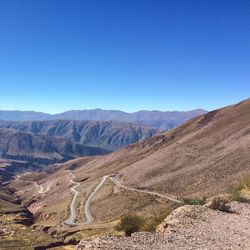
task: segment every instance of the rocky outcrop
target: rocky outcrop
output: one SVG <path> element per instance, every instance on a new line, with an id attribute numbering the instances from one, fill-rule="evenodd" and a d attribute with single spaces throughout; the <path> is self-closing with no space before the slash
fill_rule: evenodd
<path id="1" fill-rule="evenodd" d="M 33 217 L 31 213 L 26 209 L 23 210 L 25 211 L 22 211 L 19 215 L 18 220 L 17 218 L 15 222 L 21 224 L 28 226 L 31 226 L 33 223 Z"/>
<path id="2" fill-rule="evenodd" d="M 205 206 L 186 206 L 178 208 L 159 225 L 157 229 L 157 233 L 136 233 L 131 236 L 133 237 L 103 237 L 91 238 L 82 240 L 76 249 L 78 250 L 85 249 L 108 249 L 112 250 L 125 249 L 141 250 L 148 249 L 171 249 L 169 250 L 180 249 L 186 250 L 197 249 L 220 250 L 232 249 L 239 250 L 246 249 L 250 249 L 250 204 L 231 203 L 230 205 L 233 212 L 227 213 L 210 209 Z"/>

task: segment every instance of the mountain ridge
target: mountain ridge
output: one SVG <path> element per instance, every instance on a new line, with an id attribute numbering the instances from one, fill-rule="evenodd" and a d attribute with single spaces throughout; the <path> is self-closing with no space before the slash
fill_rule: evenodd
<path id="1" fill-rule="evenodd" d="M 118 110 L 91 109 L 85 109 L 83 110 L 72 110 L 57 114 L 53 115 L 41 112 L 31 111 L 8 111 L 0 110 L 0 120 L 22 121 L 41 120 L 56 120 L 60 119 L 69 120 L 80 120 L 103 121 L 111 121 L 130 122 L 142 124 L 147 125 L 166 130 L 168 130 L 179 125 L 189 119 L 208 112 L 202 109 L 198 109 L 187 111 L 174 111 L 142 110 L 130 113 Z"/>
<path id="2" fill-rule="evenodd" d="M 29 132 L 24 132 L 18 131 L 14 129 L 4 129 L 0 128 L 0 154 L 1 158 L 24 161 L 37 164 L 45 165 L 52 164 L 56 162 L 60 162 L 82 156 L 97 155 L 108 153 L 109 151 L 103 149 L 91 147 L 68 141 L 62 138 L 53 137 L 49 136 L 34 134 Z"/>
<path id="3" fill-rule="evenodd" d="M 147 137 L 151 137 L 161 132 L 161 130 L 144 125 L 135 124 L 131 123 L 108 121 L 85 121 L 63 120 L 34 121 L 27 122 L 23 121 L 0 121 L 0 128 L 13 129 L 24 132 L 29 132 L 46 136 L 51 136 L 60 137 L 75 143 L 79 143 L 87 146 L 103 148 L 112 151 L 124 147 L 143 139 Z"/>

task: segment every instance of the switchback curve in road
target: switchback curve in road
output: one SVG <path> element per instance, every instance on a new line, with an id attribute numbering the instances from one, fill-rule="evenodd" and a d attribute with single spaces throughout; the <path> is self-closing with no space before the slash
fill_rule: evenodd
<path id="1" fill-rule="evenodd" d="M 176 203 L 180 203 L 181 201 L 172 196 L 168 195 L 164 195 L 159 193 L 150 191 L 142 190 L 134 188 L 128 187 L 123 184 L 118 180 L 117 176 L 110 176 L 110 178 L 113 182 L 116 185 L 124 189 L 130 190 L 130 191 L 143 193 L 157 196 L 161 198 L 163 198 L 167 199 Z"/>
<path id="2" fill-rule="evenodd" d="M 70 225 L 78 225 L 75 223 L 76 215 L 76 204 L 77 198 L 79 194 L 79 190 L 78 192 L 76 189 L 80 184 L 79 182 L 75 182 L 73 179 L 75 178 L 75 176 L 74 174 L 70 172 L 70 173 L 72 177 L 70 181 L 70 182 L 75 185 L 72 188 L 71 186 L 71 190 L 74 195 L 70 205 L 70 215 L 68 219 L 64 221 L 65 224 Z"/>
<path id="3" fill-rule="evenodd" d="M 38 191 L 39 194 L 44 194 L 48 192 L 51 188 L 53 184 L 54 184 L 57 179 L 52 180 L 49 184 L 48 184 L 46 188 L 45 189 L 43 185 L 39 185 L 36 181 L 25 180 L 21 180 L 23 181 L 31 183 L 35 186 Z M 15 179 L 16 180 L 20 180 L 20 178 L 28 174 L 28 173 L 28 172 L 21 175 L 17 175 Z"/>
<path id="4" fill-rule="evenodd" d="M 69 226 L 80 225 L 86 225 L 92 222 L 93 222 L 94 219 L 91 213 L 91 211 L 90 206 L 93 198 L 97 192 L 104 183 L 109 176 L 106 176 L 102 177 L 101 181 L 96 187 L 92 193 L 90 194 L 85 203 L 84 208 L 85 215 L 86 219 L 86 221 L 82 223 L 77 223 L 75 222 L 76 218 L 76 203 L 79 193 L 80 192 L 75 189 L 81 184 L 78 182 L 73 181 L 73 180 L 75 177 L 76 176 L 72 173 L 70 173 L 72 177 L 73 178 L 69 181 L 75 185 L 71 188 L 71 190 L 74 195 L 70 205 L 70 215 L 68 219 L 64 221 L 64 224 L 71 225 Z"/>
<path id="5" fill-rule="evenodd" d="M 96 193 L 104 183 L 105 182 L 108 177 L 109 179 L 109 175 L 105 175 L 107 176 L 103 176 L 101 182 L 98 184 L 94 190 L 89 196 L 85 204 L 85 212 L 86 222 L 82 224 L 84 224 L 85 225 L 90 223 L 93 222 L 94 219 L 92 215 L 91 216 L 91 212 L 90 208 L 91 202 L 93 198 Z"/>
<path id="6" fill-rule="evenodd" d="M 88 197 L 85 203 L 84 208 L 85 215 L 86 219 L 86 221 L 82 223 L 77 223 L 75 222 L 76 218 L 76 203 L 79 193 L 80 192 L 75 189 L 81 184 L 78 182 L 74 181 L 75 176 L 71 171 L 70 173 L 72 177 L 70 181 L 75 186 L 71 187 L 71 190 L 74 195 L 70 205 L 70 215 L 68 219 L 64 221 L 64 224 L 71 225 L 71 226 L 78 225 L 86 225 L 92 223 L 94 220 L 93 216 L 92 216 L 90 207 L 93 198 L 101 187 L 109 177 L 113 183 L 121 188 L 129 190 L 133 192 L 138 192 L 157 196 L 161 198 L 167 199 L 176 203 L 180 203 L 180 200 L 179 200 L 173 196 L 169 195 L 165 195 L 155 192 L 137 189 L 135 188 L 128 187 L 121 183 L 116 175 L 109 175 L 103 176 L 101 180 L 94 190 Z"/>
<path id="7" fill-rule="evenodd" d="M 53 180 L 48 184 L 46 188 L 43 187 L 43 185 L 38 185 L 39 191 L 38 189 L 38 193 L 43 194 L 48 192 L 51 188 L 54 183 L 55 183 L 56 179 Z"/>

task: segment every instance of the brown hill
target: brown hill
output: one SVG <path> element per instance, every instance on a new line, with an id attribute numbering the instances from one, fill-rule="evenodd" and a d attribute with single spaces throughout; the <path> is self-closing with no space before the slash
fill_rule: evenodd
<path id="1" fill-rule="evenodd" d="M 157 192 L 164 195 L 170 195 L 180 197 L 211 196 L 224 191 L 227 187 L 250 173 L 250 99 L 238 104 L 214 111 L 193 119 L 178 127 L 154 138 L 150 138 L 108 155 L 92 157 L 79 158 L 59 165 L 48 174 L 27 175 L 19 180 L 12 182 L 11 186 L 18 190 L 17 194 L 24 202 L 35 216 L 37 225 L 56 227 L 60 231 L 65 232 L 72 229 L 66 226 L 62 226 L 62 222 L 69 216 L 69 207 L 72 200 L 72 173 L 77 184 L 79 195 L 76 201 L 76 222 L 84 222 L 84 209 L 86 201 L 103 176 L 116 174 L 124 185 L 128 187 L 133 187 L 141 190 Z M 173 200 L 164 198 L 119 187 L 109 178 L 94 196 L 90 204 L 91 213 L 94 217 L 92 224 L 73 227 L 75 231 L 84 228 L 111 228 L 122 215 L 132 212 L 149 216 L 168 207 L 176 206 Z M 46 195 L 40 195 L 34 187 L 34 180 L 41 186 L 50 188 Z"/>
<path id="2" fill-rule="evenodd" d="M 221 191 L 230 184 L 250 172 L 250 99 L 249 99 L 238 104 L 207 113 L 207 114 L 194 118 L 182 125 L 166 133 L 130 146 L 120 151 L 107 156 L 99 157 L 88 163 L 83 166 L 84 173 L 80 167 L 78 174 L 84 176 L 93 176 L 92 178 L 100 177 L 106 174 L 116 173 L 119 174 L 127 185 L 147 189 L 157 190 L 163 193 L 171 193 L 178 196 L 191 195 L 210 195 Z"/>

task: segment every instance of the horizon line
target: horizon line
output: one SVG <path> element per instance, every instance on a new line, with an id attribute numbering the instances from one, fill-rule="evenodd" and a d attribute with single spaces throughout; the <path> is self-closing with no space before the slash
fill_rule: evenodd
<path id="1" fill-rule="evenodd" d="M 201 108 L 190 109 L 184 110 L 165 110 L 151 109 L 153 110 L 147 109 L 142 109 L 135 111 L 126 111 L 118 109 L 113 109 L 95 108 L 90 108 L 88 109 L 71 109 L 60 112 L 53 113 L 45 112 L 46 111 L 28 110 L 10 109 L 0 109 L 0 112 L 29 112 L 42 113 L 46 115 L 52 115 L 50 116 L 61 114 L 68 112 L 72 112 L 87 111 L 93 111 L 97 110 L 104 111 L 114 111 L 121 112 L 129 114 L 131 114 L 139 112 L 188 112 L 201 110 L 200 111 L 210 112 L 212 110 L 208 110 Z"/>

